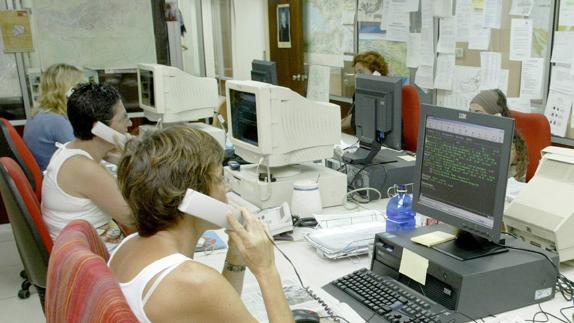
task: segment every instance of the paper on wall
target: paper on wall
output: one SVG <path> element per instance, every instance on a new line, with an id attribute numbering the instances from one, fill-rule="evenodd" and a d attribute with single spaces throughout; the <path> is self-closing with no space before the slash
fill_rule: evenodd
<path id="1" fill-rule="evenodd" d="M 556 31 L 555 33 L 552 52 L 551 62 L 555 63 L 559 63 L 570 64 L 574 58 L 574 31 Z"/>
<path id="2" fill-rule="evenodd" d="M 544 113 L 548 120 L 550 124 L 551 132 L 554 135 L 564 137 L 566 133 L 570 120 L 570 115 L 572 107 L 572 100 L 571 96 L 554 91 L 551 90 L 549 93 L 546 106 Z"/>
<path id="3" fill-rule="evenodd" d="M 455 54 L 446 54 L 440 53 L 438 55 L 437 62 L 436 73 L 434 81 L 434 88 L 439 89 L 448 90 L 452 90 L 453 76 L 453 72 L 455 65 Z"/>
<path id="4" fill-rule="evenodd" d="M 565 94 L 570 95 L 574 87 L 574 77 L 569 72 L 569 68 L 565 66 L 556 64 L 552 69 L 550 84 L 549 89 L 552 91 L 556 91 Z"/>
<path id="5" fill-rule="evenodd" d="M 382 13 L 383 0 L 372 1 L 368 0 L 358 0 L 358 4 L 357 11 L 358 16 L 357 17 L 358 21 L 375 22 L 382 22 Z"/>
<path id="6" fill-rule="evenodd" d="M 520 97 L 528 98 L 533 99 L 541 99 L 541 86 L 543 77 L 544 59 L 542 58 L 531 58 L 522 61 L 521 75 L 520 92 Z"/>
<path id="7" fill-rule="evenodd" d="M 560 2 L 559 15 L 559 26 L 574 26 L 574 0 L 561 0 Z"/>
<path id="8" fill-rule="evenodd" d="M 456 28 L 456 42 L 468 42 L 469 40 L 471 20 L 473 10 L 472 7 L 472 0 L 457 0 L 456 3 L 456 9 L 455 7 L 457 25 Z"/>
<path id="9" fill-rule="evenodd" d="M 408 42 L 410 23 L 410 13 L 402 8 L 398 6 L 392 6 L 391 4 L 390 9 L 391 14 L 383 16 L 386 23 L 386 28 L 387 40 L 404 42 Z"/>
<path id="10" fill-rule="evenodd" d="M 509 13 L 510 15 L 523 16 L 530 16 L 533 6 L 533 0 L 512 0 L 512 4 L 511 9 Z"/>
<path id="11" fill-rule="evenodd" d="M 307 97 L 308 99 L 320 102 L 329 102 L 330 71 L 330 66 L 314 65 L 309 66 L 309 76 L 307 86 Z"/>
<path id="12" fill-rule="evenodd" d="M 467 66 L 455 66 L 453 81 L 453 91 L 437 90 L 437 105 L 467 111 L 469 108 L 470 101 L 481 91 L 479 90 L 480 84 L 480 68 Z"/>
<path id="13" fill-rule="evenodd" d="M 421 33 L 409 33 L 409 40 L 407 46 L 407 60 L 406 65 L 410 68 L 415 68 L 419 67 L 421 58 Z"/>
<path id="14" fill-rule="evenodd" d="M 531 57 L 532 43 L 533 28 L 531 20 L 527 19 L 512 19 L 511 22 L 510 48 L 509 59 L 521 61 Z"/>
<path id="15" fill-rule="evenodd" d="M 500 71 L 500 75 L 498 89 L 499 89 L 506 95 L 508 90 L 509 70 L 505 69 L 501 69 Z"/>
<path id="16" fill-rule="evenodd" d="M 391 6 L 392 2 L 388 0 L 387 1 L 383 1 L 382 10 L 382 18 L 380 23 L 380 27 L 383 31 L 387 29 L 387 25 L 389 22 L 389 20 L 392 16 L 392 10 Z"/>
<path id="17" fill-rule="evenodd" d="M 483 9 L 484 7 L 484 0 L 472 0 L 472 4 L 474 9 Z"/>
<path id="18" fill-rule="evenodd" d="M 483 15 L 481 10 L 473 10 L 471 17 L 471 31 L 469 35 L 469 39 L 468 48 L 478 50 L 486 50 L 489 48 L 490 40 L 490 35 L 491 33 L 490 28 L 483 28 Z"/>
<path id="19" fill-rule="evenodd" d="M 433 15 L 436 17 L 452 17 L 453 1 L 451 0 L 434 0 L 433 3 Z"/>
<path id="20" fill-rule="evenodd" d="M 342 24 L 351 24 L 351 25 L 355 23 L 356 2 L 355 0 L 344 0 L 343 4 L 342 17 Z"/>
<path id="21" fill-rule="evenodd" d="M 433 66 L 425 65 L 420 65 L 416 72 L 415 78 L 415 82 L 419 87 L 427 89 L 432 89 L 433 87 L 433 82 L 434 70 Z"/>
<path id="22" fill-rule="evenodd" d="M 497 52 L 480 52 L 481 60 L 480 86 L 480 90 L 496 89 L 499 85 L 500 81 L 501 59 L 501 54 Z"/>
<path id="23" fill-rule="evenodd" d="M 417 12 L 419 9 L 419 0 L 406 0 L 405 7 L 406 11 L 413 12 Z"/>
<path id="24" fill-rule="evenodd" d="M 434 44 L 434 33 L 433 10 L 433 1 L 422 1 L 421 6 L 421 65 L 434 66 L 435 55 Z M 431 85 L 432 83 L 432 77 L 431 79 Z"/>
<path id="25" fill-rule="evenodd" d="M 445 53 L 454 54 L 456 46 L 456 21 L 454 17 L 447 18 L 441 18 L 439 21 L 439 38 L 437 46 L 437 53 Z"/>
<path id="26" fill-rule="evenodd" d="M 503 0 L 486 0 L 484 5 L 483 14 L 483 27 L 487 28 L 500 29 L 501 25 L 502 1 Z"/>
<path id="27" fill-rule="evenodd" d="M 531 107 L 531 102 L 529 98 L 525 98 L 517 97 L 519 98 L 511 97 L 507 97 L 507 105 L 511 110 L 516 111 L 531 113 L 532 112 Z"/>

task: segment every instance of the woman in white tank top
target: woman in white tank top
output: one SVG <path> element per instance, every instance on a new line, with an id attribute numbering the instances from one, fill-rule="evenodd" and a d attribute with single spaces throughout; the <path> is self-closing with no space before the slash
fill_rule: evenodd
<path id="1" fill-rule="evenodd" d="M 223 150 L 214 138 L 204 132 L 188 127 L 173 127 L 160 131 L 155 131 L 129 143 L 118 169 L 118 179 L 121 190 L 134 214 L 137 223 L 138 233 L 126 238 L 111 256 L 108 264 L 118 279 L 123 292 L 131 308 L 141 322 L 256 322 L 240 299 L 245 267 L 249 268 L 259 283 L 270 322 L 294 322 L 281 285 L 281 280 L 275 266 L 273 247 L 263 224 L 247 211 L 242 209 L 243 225 L 230 215 L 227 219 L 233 229 L 227 231 L 230 237 L 228 250 L 222 273 L 193 260 L 193 253 L 198 240 L 204 231 L 218 228 L 213 224 L 192 215 L 180 212 L 178 208 L 188 187 L 225 202 L 227 189 L 222 172 Z"/>
<path id="2" fill-rule="evenodd" d="M 115 145 L 92 135 L 91 129 L 98 120 L 125 134 L 131 124 L 117 91 L 109 85 L 89 84 L 80 84 L 68 99 L 68 118 L 74 131 L 75 139 L 64 145 L 60 145 L 47 166 L 42 188 L 42 214 L 51 236 L 54 240 L 66 224 L 75 219 L 84 219 L 94 226 L 110 250 L 117 246 L 123 236 L 116 222 L 121 223 L 127 230 L 136 231 L 130 209 L 120 193 L 116 180 L 100 163 L 106 155 L 116 149 Z"/>

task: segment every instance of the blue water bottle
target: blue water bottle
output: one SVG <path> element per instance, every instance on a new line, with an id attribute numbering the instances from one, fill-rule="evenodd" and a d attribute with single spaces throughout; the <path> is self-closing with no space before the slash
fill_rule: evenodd
<path id="1" fill-rule="evenodd" d="M 405 184 L 398 184 L 400 185 L 395 185 L 389 188 L 387 192 L 390 199 L 387 205 L 386 214 L 387 218 L 386 223 L 386 232 L 395 232 L 405 230 L 411 230 L 415 228 L 415 216 L 416 212 L 412 209 L 412 194 L 408 194 L 407 189 Z"/>

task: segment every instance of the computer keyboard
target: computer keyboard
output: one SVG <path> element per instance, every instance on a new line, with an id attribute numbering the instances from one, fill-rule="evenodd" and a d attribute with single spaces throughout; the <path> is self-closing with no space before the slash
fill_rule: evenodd
<path id="1" fill-rule="evenodd" d="M 447 323 L 462 322 L 454 312 L 435 302 L 388 276 L 379 276 L 366 269 L 362 269 L 335 280 L 322 288 L 341 301 L 347 303 L 364 319 L 369 322 L 388 322 L 397 323 L 418 322 Z"/>

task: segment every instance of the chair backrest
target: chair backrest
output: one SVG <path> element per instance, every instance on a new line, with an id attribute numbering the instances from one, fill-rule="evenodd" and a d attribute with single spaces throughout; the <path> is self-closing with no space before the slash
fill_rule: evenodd
<path id="1" fill-rule="evenodd" d="M 8 215 L 17 247 L 26 272 L 31 283 L 36 286 L 46 288 L 46 276 L 50 252 L 52 248 L 52 241 L 44 223 L 42 217 L 39 203 L 26 177 L 16 162 L 8 157 L 2 157 L 0 160 L 0 193 Z"/>
<path id="2" fill-rule="evenodd" d="M 409 151 L 416 152 L 418 136 L 420 113 L 420 101 L 416 86 L 409 84 L 402 86 L 402 118 L 403 122 L 402 126 L 403 144 L 403 148 Z"/>
<path id="3" fill-rule="evenodd" d="M 8 120 L 0 117 L 0 127 L 2 127 L 2 133 L 0 136 L 0 144 L 5 146 L 4 150 L 8 147 L 11 151 L 11 154 L 4 155 L 4 151 L 1 152 L 0 158 L 5 156 L 13 158 L 20 166 L 26 175 L 39 201 L 41 201 L 41 190 L 43 177 L 42 172 L 38 164 L 33 155 L 24 141 L 17 131 Z"/>
<path id="4" fill-rule="evenodd" d="M 93 227 L 87 222 L 83 220 L 74 220 L 67 225 L 56 239 L 50 259 L 48 271 L 48 285 L 46 291 L 46 317 L 48 323 L 55 322 L 139 322 L 131 310 L 120 288 L 119 283 L 107 265 L 108 253 L 103 243 Z"/>
<path id="5" fill-rule="evenodd" d="M 512 116 L 515 120 L 515 126 L 526 142 L 527 147 L 528 163 L 526 177 L 526 181 L 529 181 L 534 175 L 538 166 L 539 161 L 541 157 L 541 150 L 551 145 L 551 135 L 549 122 L 543 114 L 533 113 L 527 113 L 516 111 L 511 111 Z"/>

